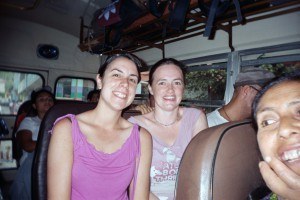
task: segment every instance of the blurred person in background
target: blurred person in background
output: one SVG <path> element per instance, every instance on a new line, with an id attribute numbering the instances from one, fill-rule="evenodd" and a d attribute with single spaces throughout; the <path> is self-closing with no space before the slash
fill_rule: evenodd
<path id="1" fill-rule="evenodd" d="M 210 127 L 225 123 L 227 122 L 244 120 L 251 118 L 251 106 L 255 96 L 257 92 L 261 90 L 265 83 L 269 81 L 275 77 L 273 73 L 269 71 L 256 67 L 250 67 L 239 73 L 235 82 L 234 87 L 234 91 L 233 96 L 229 103 L 207 114 L 208 126 Z"/>
<path id="2" fill-rule="evenodd" d="M 20 166 L 17 173 L 16 177 L 10 189 L 10 196 L 12 200 L 31 200 L 31 172 L 34 154 L 35 149 L 39 131 L 40 125 L 46 113 L 54 104 L 55 99 L 54 95 L 51 91 L 50 87 L 47 86 L 36 90 L 31 93 L 31 100 L 32 106 L 34 110 L 34 117 L 26 117 L 22 120 L 18 129 L 16 133 L 16 137 L 20 145 L 23 150 L 22 156 L 20 160 Z"/>

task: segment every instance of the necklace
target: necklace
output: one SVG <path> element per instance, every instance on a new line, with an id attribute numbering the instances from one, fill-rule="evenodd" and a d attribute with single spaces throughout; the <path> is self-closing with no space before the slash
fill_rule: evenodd
<path id="1" fill-rule="evenodd" d="M 175 119 L 176 120 L 170 123 L 166 124 L 165 124 L 156 119 L 155 114 L 155 113 L 154 111 L 154 115 L 153 115 L 156 122 L 163 126 L 167 127 L 172 125 L 176 123 L 178 120 L 178 115 L 177 118 Z"/>
<path id="2" fill-rule="evenodd" d="M 225 107 L 222 107 L 222 108 L 224 112 L 224 113 L 229 120 L 230 121 L 232 121 L 230 117 L 228 115 L 225 109 Z"/>

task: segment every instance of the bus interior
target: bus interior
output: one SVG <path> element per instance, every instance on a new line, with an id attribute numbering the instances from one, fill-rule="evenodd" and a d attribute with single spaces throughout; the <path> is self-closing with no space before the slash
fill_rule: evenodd
<path id="1" fill-rule="evenodd" d="M 21 113 L 22 107 L 29 99 L 32 91 L 45 86 L 50 86 L 57 100 L 63 102 L 86 102 L 89 91 L 97 88 L 95 79 L 99 67 L 109 55 L 121 52 L 130 52 L 142 59 L 144 64 L 141 70 L 142 79 L 138 86 L 132 107 L 146 102 L 148 98 L 148 89 L 149 69 L 157 61 L 162 58 L 175 58 L 183 62 L 187 67 L 187 78 L 182 106 L 203 108 L 205 112 L 209 112 L 229 102 L 233 94 L 234 89 L 233 85 L 238 73 L 251 66 L 259 67 L 271 71 L 277 76 L 300 69 L 300 2 L 296 0 L 232 0 L 192 0 L 188 1 L 172 0 L 157 0 L 161 5 L 166 4 L 164 9 L 158 13 L 149 8 L 150 0 L 66 0 L 60 1 L 54 0 L 1 0 L 0 5 L 0 121 L 1 128 L 0 139 L 0 180 L 1 198 L 8 199 L 9 188 L 14 179 L 19 166 L 14 134 L 16 130 L 17 118 Z M 177 192 L 183 198 L 185 194 L 183 189 Z M 213 199 L 203 194 L 200 199 Z"/>

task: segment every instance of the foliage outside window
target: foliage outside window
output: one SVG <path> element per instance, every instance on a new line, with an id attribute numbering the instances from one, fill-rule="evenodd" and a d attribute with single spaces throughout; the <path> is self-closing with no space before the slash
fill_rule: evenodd
<path id="1" fill-rule="evenodd" d="M 223 101 L 225 91 L 226 83 L 226 69 L 209 69 L 205 70 L 194 71 L 187 73 L 186 78 L 186 86 L 184 96 L 184 105 L 193 106 L 207 107 L 207 111 L 211 110 L 210 107 L 216 107 L 220 106 L 219 103 Z"/>
<path id="2" fill-rule="evenodd" d="M 300 61 L 295 61 L 297 62 L 287 62 L 283 63 L 267 64 L 260 65 L 261 68 L 268 70 L 274 73 L 275 76 L 278 77 L 286 73 L 290 73 L 292 72 L 300 69 Z"/>
<path id="3" fill-rule="evenodd" d="M 211 70 L 201 71 L 196 71 L 188 73 L 187 73 L 186 77 L 187 81 L 185 94 L 184 98 L 186 99 L 201 100 L 219 100 L 223 99 L 224 95 L 226 80 L 226 70 L 212 69 Z"/>

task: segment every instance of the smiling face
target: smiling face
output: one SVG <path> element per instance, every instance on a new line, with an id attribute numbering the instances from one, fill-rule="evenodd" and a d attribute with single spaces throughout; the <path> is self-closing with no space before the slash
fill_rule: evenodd
<path id="1" fill-rule="evenodd" d="M 153 80 L 151 86 L 149 84 L 149 89 L 150 93 L 154 96 L 155 102 L 155 107 L 159 107 L 165 110 L 171 111 L 178 107 L 182 99 L 183 94 L 184 90 L 184 82 L 183 75 L 181 69 L 177 66 L 173 64 L 165 64 L 156 69 L 156 70 L 153 75 Z"/>
<path id="2" fill-rule="evenodd" d="M 260 149 L 264 158 L 268 157 L 276 157 L 284 163 L 297 174 L 300 175 L 300 83 L 296 81 L 286 81 L 270 88 L 262 97 L 257 108 L 257 114 L 258 134 L 257 136 Z"/>
<path id="3" fill-rule="evenodd" d="M 134 62 L 124 57 L 118 57 L 108 65 L 103 77 L 97 76 L 98 87 L 101 88 L 101 92 L 100 101 L 104 101 L 114 109 L 117 110 L 121 110 L 125 108 L 131 104 L 135 96 L 136 89 L 138 82 L 138 74 L 137 67 Z"/>

